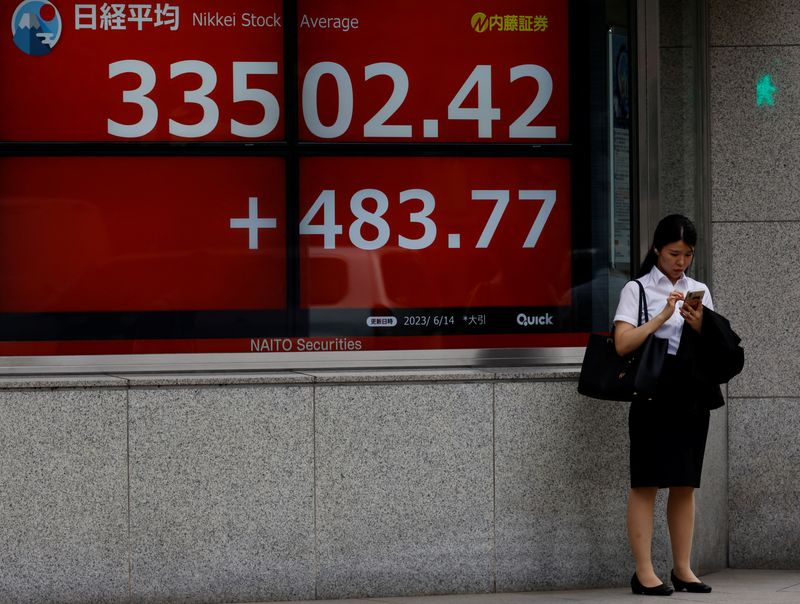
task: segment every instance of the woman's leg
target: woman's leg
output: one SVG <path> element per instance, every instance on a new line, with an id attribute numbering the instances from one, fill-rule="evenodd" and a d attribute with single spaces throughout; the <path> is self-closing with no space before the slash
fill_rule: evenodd
<path id="1" fill-rule="evenodd" d="M 655 487 L 631 488 L 629 494 L 627 519 L 629 540 L 636 566 L 636 573 L 642 585 L 646 587 L 654 587 L 662 583 L 655 573 L 652 562 L 651 550 L 652 544 L 654 507 L 657 491 Z"/>
<path id="2" fill-rule="evenodd" d="M 667 518 L 672 548 L 674 571 L 677 578 L 686 582 L 695 582 L 699 580 L 691 570 L 691 564 L 690 560 L 693 537 L 695 510 L 694 487 L 671 487 L 669 491 L 667 510 Z"/>

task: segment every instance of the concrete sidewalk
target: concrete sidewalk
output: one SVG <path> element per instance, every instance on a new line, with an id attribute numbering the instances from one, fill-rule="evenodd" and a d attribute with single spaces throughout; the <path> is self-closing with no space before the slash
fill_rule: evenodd
<path id="1" fill-rule="evenodd" d="M 397 597 L 306 601 L 307 604 L 365 604 L 369 603 L 392 604 L 563 604 L 569 602 L 578 602 L 610 604 L 629 604 L 640 601 L 654 602 L 671 601 L 729 604 L 800 604 L 800 571 L 746 570 L 727 570 L 706 575 L 700 578 L 713 587 L 712 594 L 673 593 L 670 600 L 664 597 L 634 596 L 629 588 L 613 588 L 543 592 L 413 597 Z"/>

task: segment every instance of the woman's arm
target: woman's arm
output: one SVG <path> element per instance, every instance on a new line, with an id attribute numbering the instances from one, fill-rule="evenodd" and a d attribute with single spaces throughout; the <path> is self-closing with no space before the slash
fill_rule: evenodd
<path id="1" fill-rule="evenodd" d="M 683 299 L 683 294 L 678 291 L 672 291 L 668 297 L 664 308 L 661 312 L 646 323 L 636 327 L 624 321 L 616 321 L 614 330 L 615 344 L 616 351 L 620 356 L 624 356 L 638 349 L 644 342 L 648 336 L 654 333 L 671 317 L 675 310 L 676 302 Z"/>

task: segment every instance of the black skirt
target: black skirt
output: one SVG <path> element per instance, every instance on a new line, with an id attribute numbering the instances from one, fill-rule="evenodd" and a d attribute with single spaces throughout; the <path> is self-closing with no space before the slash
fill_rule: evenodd
<path id="1" fill-rule="evenodd" d="M 669 354 L 660 380 L 659 394 L 651 400 L 638 398 L 631 404 L 629 415 L 630 457 L 631 488 L 644 487 L 699 487 L 709 424 L 709 410 L 692 392 L 693 388 L 686 383 L 686 373 L 675 356 Z"/>

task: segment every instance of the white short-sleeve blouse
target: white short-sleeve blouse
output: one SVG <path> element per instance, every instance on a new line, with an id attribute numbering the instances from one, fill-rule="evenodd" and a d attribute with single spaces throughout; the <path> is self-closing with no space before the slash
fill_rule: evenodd
<path id="1" fill-rule="evenodd" d="M 677 290 L 685 294 L 689 291 L 704 290 L 703 305 L 713 311 L 713 303 L 709 289 L 706 285 L 683 274 L 679 280 L 673 285 L 667 276 L 662 273 L 657 267 L 653 267 L 648 274 L 638 279 L 644 287 L 647 303 L 648 314 L 651 319 L 662 311 L 671 292 Z M 632 281 L 626 284 L 621 291 L 619 303 L 615 314 L 614 321 L 623 321 L 634 326 L 638 325 L 637 315 L 639 306 L 639 286 Z M 678 349 L 684 324 L 684 320 L 678 311 L 682 305 L 680 301 L 676 306 L 676 312 L 654 333 L 658 337 L 668 339 L 668 354 L 676 354 Z"/>

